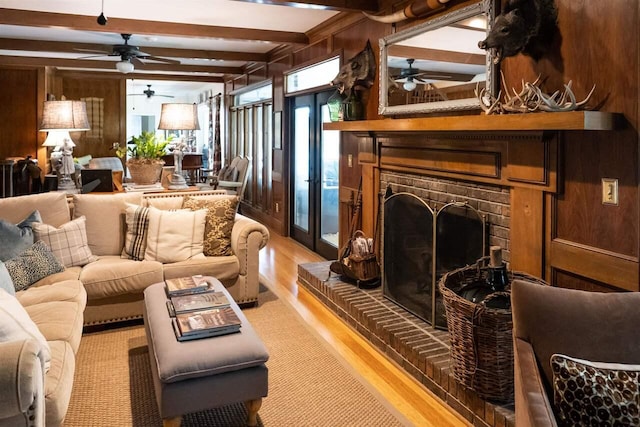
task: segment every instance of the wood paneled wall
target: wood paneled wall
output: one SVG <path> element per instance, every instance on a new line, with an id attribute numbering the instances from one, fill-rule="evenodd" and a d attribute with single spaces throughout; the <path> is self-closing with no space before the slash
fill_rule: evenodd
<path id="1" fill-rule="evenodd" d="M 0 104 L 0 160 L 9 157 L 25 157 L 29 155 L 36 159 L 38 147 L 39 134 L 38 130 L 38 89 L 39 71 L 35 69 L 0 69 L 0 80 L 2 88 L 2 96 L 3 100 Z"/>

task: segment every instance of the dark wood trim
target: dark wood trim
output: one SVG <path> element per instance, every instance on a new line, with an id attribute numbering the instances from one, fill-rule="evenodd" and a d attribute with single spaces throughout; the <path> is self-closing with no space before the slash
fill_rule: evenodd
<path id="1" fill-rule="evenodd" d="M 136 35 L 154 35 L 192 37 L 203 37 L 240 40 L 266 41 L 281 43 L 307 44 L 309 40 L 305 33 L 256 29 L 200 25 L 154 21 L 114 18 L 110 18 L 107 26 L 96 25 L 95 16 L 78 15 L 0 8 L 0 24 L 27 26 L 49 27 L 56 26 L 74 30 L 106 32 L 111 33 L 130 33 Z"/>
<path id="2" fill-rule="evenodd" d="M 627 256 L 611 253 L 597 248 L 589 247 L 560 239 L 553 239 L 550 245 L 550 257 L 549 262 L 551 269 L 566 271 L 584 277 L 629 291 L 639 291 L 639 281 L 638 260 Z"/>
<path id="3" fill-rule="evenodd" d="M 388 55 L 399 56 L 399 57 L 448 62 L 456 63 L 482 65 L 486 65 L 486 59 L 485 55 L 473 54 L 458 52 L 415 47 L 396 45 L 392 45 L 388 47 Z"/>

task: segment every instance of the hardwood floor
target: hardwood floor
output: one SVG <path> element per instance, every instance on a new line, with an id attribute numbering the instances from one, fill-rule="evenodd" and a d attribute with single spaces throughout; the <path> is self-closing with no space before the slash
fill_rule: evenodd
<path id="1" fill-rule="evenodd" d="M 260 272 L 267 280 L 278 297 L 287 301 L 296 309 L 303 319 L 323 337 L 371 386 L 414 425 L 423 427 L 468 426 L 471 425 L 455 413 L 425 388 L 370 344 L 307 291 L 297 285 L 297 266 L 302 263 L 324 261 L 324 259 L 291 239 L 272 232 L 269 243 L 260 253 Z"/>

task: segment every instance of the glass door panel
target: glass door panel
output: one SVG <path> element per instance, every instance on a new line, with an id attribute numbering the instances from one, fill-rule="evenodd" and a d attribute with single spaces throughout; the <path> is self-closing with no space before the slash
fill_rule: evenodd
<path id="1" fill-rule="evenodd" d="M 309 189 L 310 183 L 310 169 L 309 165 L 310 151 L 310 117 L 311 110 L 309 106 L 295 107 L 294 118 L 295 122 L 294 131 L 294 183 L 293 206 L 294 217 L 293 222 L 295 226 L 306 232 L 310 232 L 310 219 L 309 221 L 310 207 Z"/>
<path id="2" fill-rule="evenodd" d="M 325 242 L 337 249 L 339 244 L 339 167 L 340 135 L 339 131 L 333 131 L 321 130 L 321 149 L 320 168 L 321 172 L 320 211 L 321 216 L 319 237 Z M 321 105 L 322 123 L 330 121 L 329 116 L 329 110 L 327 104 Z"/>

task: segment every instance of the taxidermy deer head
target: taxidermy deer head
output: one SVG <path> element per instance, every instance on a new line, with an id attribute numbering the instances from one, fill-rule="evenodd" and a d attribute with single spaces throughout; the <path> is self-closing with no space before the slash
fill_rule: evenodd
<path id="1" fill-rule="evenodd" d="M 489 50 L 493 59 L 496 64 L 506 57 L 515 55 L 521 52 L 537 60 L 541 58 L 548 49 L 557 31 L 557 10 L 554 0 L 507 0 L 504 9 L 501 14 L 497 16 L 486 39 L 477 44 L 482 49 Z"/>

